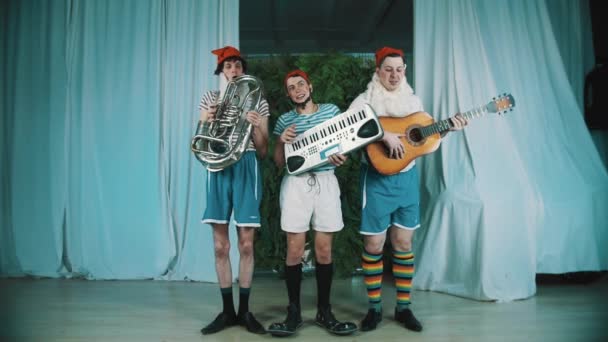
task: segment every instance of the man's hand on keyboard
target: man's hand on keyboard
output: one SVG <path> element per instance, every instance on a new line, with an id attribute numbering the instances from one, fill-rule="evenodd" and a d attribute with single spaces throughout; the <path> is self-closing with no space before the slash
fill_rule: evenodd
<path id="1" fill-rule="evenodd" d="M 345 155 L 338 153 L 337 153 L 328 157 L 328 161 L 335 166 L 337 166 L 337 167 L 342 165 L 347 161 L 348 157 Z"/>
<path id="2" fill-rule="evenodd" d="M 280 137 L 280 141 L 285 144 L 292 143 L 296 136 L 295 125 L 291 125 L 282 133 Z"/>

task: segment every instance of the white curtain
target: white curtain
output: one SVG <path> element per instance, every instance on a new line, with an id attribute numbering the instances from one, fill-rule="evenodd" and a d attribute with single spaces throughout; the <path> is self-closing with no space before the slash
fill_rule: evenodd
<path id="1" fill-rule="evenodd" d="M 589 1 L 585 0 L 545 0 L 553 32 L 563 64 L 570 82 L 579 106 L 581 109 L 580 113 L 583 115 L 583 106 L 584 84 L 587 73 L 592 70 L 595 65 L 595 60 L 591 30 L 591 21 L 589 7 Z"/>
<path id="2" fill-rule="evenodd" d="M 198 117 L 197 105 L 203 90 L 217 88 L 217 77 L 212 76 L 216 61 L 210 50 L 227 44 L 238 46 L 238 0 L 128 1 L 83 1 L 79 0 L 49 1 L 15 1 L 2 4 L 3 31 L 0 36 L 4 52 L 0 54 L 1 76 L 1 128 L 3 138 L 0 174 L 1 208 L 0 274 L 12 276 L 23 275 L 79 277 L 98 279 L 164 278 L 216 281 L 211 230 L 200 223 L 204 205 L 204 170 L 193 158 L 188 146 Z"/>
<path id="3" fill-rule="evenodd" d="M 605 247 L 608 239 L 608 176 L 584 123 L 578 98 L 582 91 L 581 81 L 589 67 L 585 62 L 589 52 L 572 54 L 564 58 L 562 51 L 579 51 L 591 48 L 587 5 L 568 5 L 569 11 L 551 11 L 552 6 L 567 5 L 569 1 L 556 1 L 426 0 L 415 2 L 415 86 L 428 112 L 441 119 L 486 103 L 498 93 L 512 93 L 516 102 L 515 110 L 501 117 L 488 116 L 472 121 L 464 131 L 448 134 L 438 152 L 421 159 L 424 227 L 417 233 L 415 242 L 418 264 L 414 285 L 416 289 L 434 290 L 474 299 L 506 301 L 530 297 L 535 293 L 535 274 L 603 270 L 608 269 L 608 251 Z M 555 28 L 565 24 L 577 39 L 558 40 Z"/>

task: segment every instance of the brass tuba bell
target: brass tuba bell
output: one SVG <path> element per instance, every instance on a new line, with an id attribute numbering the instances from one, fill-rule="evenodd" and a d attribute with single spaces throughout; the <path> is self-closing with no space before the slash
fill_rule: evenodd
<path id="1" fill-rule="evenodd" d="M 210 171 L 219 171 L 237 162 L 245 151 L 249 144 L 253 125 L 245 119 L 247 112 L 256 110 L 263 96 L 263 86 L 261 81 L 254 76 L 242 75 L 229 82 L 223 97 L 220 101 L 213 121 L 199 122 L 194 136 L 191 141 L 191 149 L 198 160 Z"/>

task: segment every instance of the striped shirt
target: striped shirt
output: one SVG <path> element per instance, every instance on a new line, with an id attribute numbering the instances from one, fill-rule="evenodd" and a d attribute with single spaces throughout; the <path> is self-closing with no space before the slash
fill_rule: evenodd
<path id="1" fill-rule="evenodd" d="M 320 104 L 317 112 L 310 114 L 300 114 L 294 109 L 281 115 L 277 121 L 274 129 L 273 134 L 279 136 L 291 125 L 295 124 L 296 134 L 298 135 L 340 114 L 339 108 L 333 104 Z M 331 164 L 326 164 L 310 170 L 312 172 L 316 172 L 328 170 L 332 170 L 336 167 Z"/>
<path id="2" fill-rule="evenodd" d="M 202 95 L 201 100 L 199 104 L 199 110 L 209 110 L 210 105 L 215 104 L 220 100 L 219 97 L 220 91 L 207 91 Z M 258 113 L 263 116 L 270 116 L 268 102 L 263 98 L 262 98 L 257 108 Z M 251 136 L 247 150 L 256 151 L 255 146 L 253 142 L 253 138 Z M 232 138 L 233 139 L 238 139 L 239 132 L 234 132 Z"/>

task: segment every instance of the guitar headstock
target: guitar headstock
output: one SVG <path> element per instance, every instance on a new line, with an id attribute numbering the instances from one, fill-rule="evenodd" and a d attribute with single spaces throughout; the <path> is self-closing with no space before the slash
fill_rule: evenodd
<path id="1" fill-rule="evenodd" d="M 486 109 L 491 113 L 505 114 L 509 111 L 512 111 L 515 104 L 515 100 L 511 94 L 505 93 L 494 98 L 491 102 L 486 105 Z"/>

